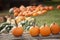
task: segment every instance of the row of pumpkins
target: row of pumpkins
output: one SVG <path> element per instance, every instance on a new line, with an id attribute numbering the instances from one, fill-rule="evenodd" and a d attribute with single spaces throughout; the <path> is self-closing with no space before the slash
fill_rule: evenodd
<path id="1" fill-rule="evenodd" d="M 24 7 L 26 6 L 21 5 L 19 8 L 15 7 L 13 9 L 14 16 L 37 16 L 42 14 L 46 14 L 45 13 L 49 11 L 47 10 L 54 10 L 54 7 L 52 6 L 44 6 L 40 4 L 41 5 L 35 6 L 30 6 Z M 60 5 L 59 6 L 58 4 L 57 9 L 60 9 Z"/>
<path id="2" fill-rule="evenodd" d="M 29 28 L 29 34 L 34 37 L 39 36 L 37 35 L 45 36 L 45 37 L 50 35 L 51 34 L 55 35 L 58 34 L 59 34 L 60 30 L 60 28 L 58 24 L 57 23 L 53 23 L 49 26 L 46 24 L 45 24 L 39 28 L 39 26 L 34 25 Z M 22 35 L 24 31 L 23 27 L 18 27 L 18 26 L 12 30 L 12 35 L 15 35 L 13 36 L 18 37 Z"/>

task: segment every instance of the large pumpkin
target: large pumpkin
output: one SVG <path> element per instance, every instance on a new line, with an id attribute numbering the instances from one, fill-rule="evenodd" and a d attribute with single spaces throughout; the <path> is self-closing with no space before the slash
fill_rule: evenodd
<path id="1" fill-rule="evenodd" d="M 29 32 L 32 37 L 33 35 L 34 37 L 39 35 L 39 27 L 37 26 L 32 26 L 29 31 Z"/>
<path id="2" fill-rule="evenodd" d="M 52 34 L 58 34 L 59 32 L 59 25 L 57 23 L 53 23 L 50 25 Z"/>
<path id="3" fill-rule="evenodd" d="M 13 36 L 18 37 L 22 35 L 23 33 L 23 28 L 21 27 L 17 27 L 12 30 L 12 35 L 15 35 Z"/>
<path id="4" fill-rule="evenodd" d="M 45 24 L 43 24 L 45 25 L 40 27 L 40 32 L 41 36 L 49 36 L 51 32 L 50 27 Z"/>

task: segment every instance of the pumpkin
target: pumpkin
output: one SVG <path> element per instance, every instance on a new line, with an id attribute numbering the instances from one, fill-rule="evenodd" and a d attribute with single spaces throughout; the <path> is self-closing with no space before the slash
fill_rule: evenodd
<path id="1" fill-rule="evenodd" d="M 21 27 L 17 27 L 12 30 L 12 35 L 14 35 L 16 37 L 22 36 L 23 32 L 23 28 Z"/>
<path id="2" fill-rule="evenodd" d="M 41 4 L 37 6 L 40 8 L 38 9 L 43 10 L 44 8 L 42 4 Z"/>
<path id="3" fill-rule="evenodd" d="M 39 35 L 39 27 L 37 26 L 34 26 L 30 27 L 29 31 L 30 35 L 34 37 Z"/>
<path id="4" fill-rule="evenodd" d="M 43 7 L 43 5 L 41 4 L 37 5 L 40 7 Z"/>
<path id="5" fill-rule="evenodd" d="M 20 16 L 24 16 L 23 12 L 21 12 L 17 15 Z"/>
<path id="6" fill-rule="evenodd" d="M 51 33 L 50 27 L 48 25 L 44 24 L 45 25 L 40 27 L 40 32 L 41 36 L 49 36 Z"/>
<path id="7" fill-rule="evenodd" d="M 58 4 L 57 9 L 60 9 L 60 5 L 59 6 Z"/>
<path id="8" fill-rule="evenodd" d="M 58 28 L 60 29 L 60 27 Z M 59 30 L 59 31 L 60 31 L 60 30 Z"/>
<path id="9" fill-rule="evenodd" d="M 59 32 L 59 25 L 57 23 L 53 23 L 50 25 L 52 34 L 58 34 Z"/>
<path id="10" fill-rule="evenodd" d="M 6 25 L 10 25 L 10 23 L 4 22 L 5 23 L 1 23 L 0 30 L 0 31 L 4 29 L 6 26 Z"/>
<path id="11" fill-rule="evenodd" d="M 40 7 L 40 10 L 44 10 L 44 7 Z"/>
<path id="12" fill-rule="evenodd" d="M 42 11 L 40 11 L 36 12 L 40 15 L 42 14 Z"/>
<path id="13" fill-rule="evenodd" d="M 49 10 L 53 10 L 53 6 L 49 6 Z"/>
<path id="14" fill-rule="evenodd" d="M 29 9 L 32 11 L 34 11 L 36 8 L 36 6 L 33 6 Z"/>
<path id="15" fill-rule="evenodd" d="M 40 7 L 36 7 L 36 9 L 34 11 L 36 12 L 40 10 Z"/>
<path id="16" fill-rule="evenodd" d="M 50 7 L 46 6 L 45 5 L 44 10 L 49 10 L 49 8 Z"/>
<path id="17" fill-rule="evenodd" d="M 29 16 L 28 17 L 32 15 L 32 13 L 28 11 L 26 14 L 25 12 L 25 16 Z"/>
<path id="18" fill-rule="evenodd" d="M 42 10 L 41 13 L 43 14 L 47 12 L 47 10 Z"/>
<path id="19" fill-rule="evenodd" d="M 16 12 L 19 13 L 20 12 L 19 8 L 15 8 L 13 11 L 15 14 Z"/>
<path id="20" fill-rule="evenodd" d="M 25 11 L 26 9 L 24 5 L 22 5 L 18 8 L 22 11 Z"/>
<path id="21" fill-rule="evenodd" d="M 19 13 L 15 12 L 14 15 L 15 17 L 18 16 Z"/>
<path id="22" fill-rule="evenodd" d="M 38 13 L 33 13 L 32 15 L 34 16 L 38 16 Z"/>

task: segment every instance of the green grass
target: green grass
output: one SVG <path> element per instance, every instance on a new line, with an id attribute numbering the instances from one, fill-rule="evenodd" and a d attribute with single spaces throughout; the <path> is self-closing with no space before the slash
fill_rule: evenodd
<path id="1" fill-rule="evenodd" d="M 60 26 L 60 10 L 54 9 L 56 10 L 48 11 L 46 14 L 35 17 L 34 17 L 36 20 L 36 24 L 39 26 L 43 25 L 45 23 L 49 25 L 54 22 L 58 23 Z"/>

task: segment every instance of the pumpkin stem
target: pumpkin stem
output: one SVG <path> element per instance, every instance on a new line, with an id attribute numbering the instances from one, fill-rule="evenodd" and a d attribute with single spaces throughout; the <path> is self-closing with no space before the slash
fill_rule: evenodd
<path id="1" fill-rule="evenodd" d="M 54 23 L 53 23 L 54 25 L 56 24 Z"/>
<path id="2" fill-rule="evenodd" d="M 17 26 L 18 28 L 18 25 L 15 19 L 16 28 Z"/>
<path id="3" fill-rule="evenodd" d="M 46 24 L 47 23 L 44 23 L 44 28 Z"/>

